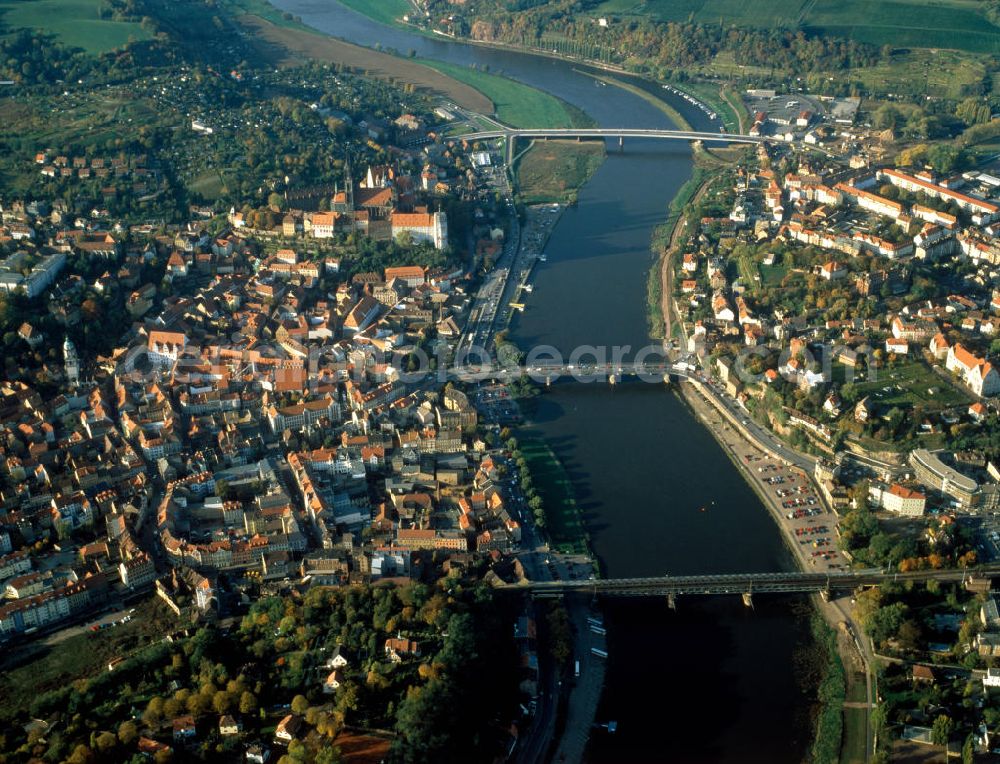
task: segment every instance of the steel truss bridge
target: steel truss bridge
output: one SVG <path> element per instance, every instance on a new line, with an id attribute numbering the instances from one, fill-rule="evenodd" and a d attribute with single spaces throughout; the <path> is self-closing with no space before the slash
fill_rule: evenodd
<path id="1" fill-rule="evenodd" d="M 540 597 L 579 593 L 593 596 L 636 597 L 672 597 L 680 595 L 713 595 L 728 594 L 751 595 L 757 593 L 830 593 L 895 582 L 920 581 L 964 582 L 1000 573 L 997 565 L 972 571 L 967 569 L 949 570 L 926 570 L 903 573 L 886 572 L 878 569 L 843 572 L 818 573 L 802 572 L 745 574 L 747 573 L 612 579 L 539 581 L 499 585 L 499 589 L 509 591 L 524 591 Z"/>

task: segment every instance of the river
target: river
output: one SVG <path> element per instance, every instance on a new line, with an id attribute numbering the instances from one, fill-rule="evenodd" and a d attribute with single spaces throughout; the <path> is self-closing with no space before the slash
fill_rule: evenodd
<path id="1" fill-rule="evenodd" d="M 587 758 L 596 762 L 799 762 L 805 757 L 811 733 L 806 707 L 815 688 L 803 687 L 797 675 L 796 651 L 810 644 L 808 620 L 800 600 L 758 596 L 751 611 L 737 598 L 682 598 L 675 613 L 659 600 L 606 603 L 609 654 L 608 679 L 598 718 L 618 720 L 617 734 L 595 733 Z M 605 576 L 771 571 L 789 568 L 794 564 L 765 508 L 712 437 L 671 390 L 638 382 L 613 388 L 599 384 L 558 385 L 540 399 L 533 424 L 555 449 L 572 477 Z M 608 159 L 579 194 L 578 205 L 565 211 L 546 246 L 547 262 L 538 265 L 526 311 L 515 319 L 511 335 L 523 349 L 546 343 L 568 354 L 580 344 L 641 347 L 648 344 L 645 295 L 652 229 L 664 220 L 668 203 L 692 172 L 691 149 L 681 142 L 627 140 L 623 154 L 609 146 Z M 427 37 L 380 25 L 330 0 L 271 0 L 316 29 L 358 44 L 416 52 L 418 57 L 485 67 L 559 96 L 607 127 L 674 128 L 665 115 L 641 98 L 617 88 L 598 86 L 568 62 Z M 717 129 L 702 112 L 675 98 L 672 103 L 696 129 Z"/>

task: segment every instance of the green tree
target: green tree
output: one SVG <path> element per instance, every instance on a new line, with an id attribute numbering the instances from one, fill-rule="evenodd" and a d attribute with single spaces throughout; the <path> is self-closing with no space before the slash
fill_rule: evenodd
<path id="1" fill-rule="evenodd" d="M 943 745 L 947 744 L 954 729 L 954 722 L 948 715 L 939 715 L 934 721 L 932 727 L 931 736 L 932 742 L 938 745 Z"/>
<path id="2" fill-rule="evenodd" d="M 872 639 L 877 643 L 881 643 L 895 636 L 898 632 L 908 612 L 908 606 L 904 603 L 898 602 L 876 609 L 864 622 L 865 627 Z"/>
<path id="3" fill-rule="evenodd" d="M 309 703 L 305 696 L 298 694 L 293 699 L 291 703 L 291 708 L 292 712 L 299 715 L 304 715 L 309 706 Z"/>
<path id="4" fill-rule="evenodd" d="M 245 691 L 240 695 L 239 706 L 239 710 L 241 714 L 252 715 L 257 711 L 258 706 L 256 696 L 251 692 Z"/>
<path id="5" fill-rule="evenodd" d="M 929 149 L 927 155 L 927 160 L 936 171 L 941 174 L 947 174 L 959 168 L 964 164 L 965 158 L 964 152 L 957 146 L 950 144 L 936 144 Z"/>
<path id="6" fill-rule="evenodd" d="M 157 696 L 151 698 L 143 715 L 143 719 L 145 723 L 151 726 L 156 726 L 161 722 L 165 714 L 164 703 L 163 699 Z"/>
<path id="7" fill-rule="evenodd" d="M 975 736 L 970 733 L 966 738 L 961 752 L 962 764 L 974 764 L 975 758 Z"/>

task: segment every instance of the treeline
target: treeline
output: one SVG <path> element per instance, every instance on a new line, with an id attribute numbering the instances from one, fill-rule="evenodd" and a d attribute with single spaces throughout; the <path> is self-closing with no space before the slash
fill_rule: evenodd
<path id="1" fill-rule="evenodd" d="M 542 34 L 561 36 L 579 43 L 618 51 L 618 63 L 655 68 L 669 67 L 688 68 L 709 62 L 721 52 L 731 52 L 737 64 L 757 67 L 764 65 L 775 71 L 818 72 L 839 71 L 876 65 L 889 52 L 855 40 L 810 36 L 801 31 L 728 27 L 716 24 L 660 22 L 644 19 L 622 21 L 607 27 L 596 26 L 588 16 L 555 10 L 546 6 L 510 12 L 505 8 L 483 12 L 471 26 L 471 35 L 477 39 L 535 46 L 542 44 Z"/>

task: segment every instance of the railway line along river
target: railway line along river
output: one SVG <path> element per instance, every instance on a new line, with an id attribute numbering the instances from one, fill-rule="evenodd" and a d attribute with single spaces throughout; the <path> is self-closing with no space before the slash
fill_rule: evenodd
<path id="1" fill-rule="evenodd" d="M 810 646 L 809 609 L 803 599 L 756 597 L 752 611 L 736 597 L 681 599 L 676 612 L 658 599 L 607 602 L 608 674 L 598 719 L 618 721 L 615 735 L 594 730 L 586 758 L 596 762 L 797 762 L 804 760 L 812 733 L 808 709 L 817 689 L 804 679 L 802 651 Z M 717 442 L 675 393 L 659 384 L 594 384 L 556 386 L 539 400 L 532 427 L 554 448 L 570 475 L 604 574 L 613 577 L 720 572 L 759 572 L 789 569 L 794 564 L 771 517 Z M 621 154 L 614 145 L 603 165 L 580 191 L 577 206 L 566 209 L 548 241 L 546 262 L 537 265 L 527 309 L 516 317 L 510 332 L 521 348 L 550 344 L 568 354 L 579 345 L 643 347 L 649 343 L 646 320 L 646 275 L 652 263 L 649 246 L 654 227 L 666 218 L 668 204 L 692 172 L 691 149 L 685 142 L 628 140 Z M 674 128 L 663 113 L 635 94 L 613 87 L 600 87 L 570 63 L 516 52 L 435 39 L 381 25 L 328 0 L 274 0 L 275 4 L 316 29 L 357 44 L 415 52 L 417 57 L 489 68 L 557 96 L 588 113 L 601 127 Z M 717 129 L 702 112 L 677 99 L 672 103 L 697 130 Z"/>

